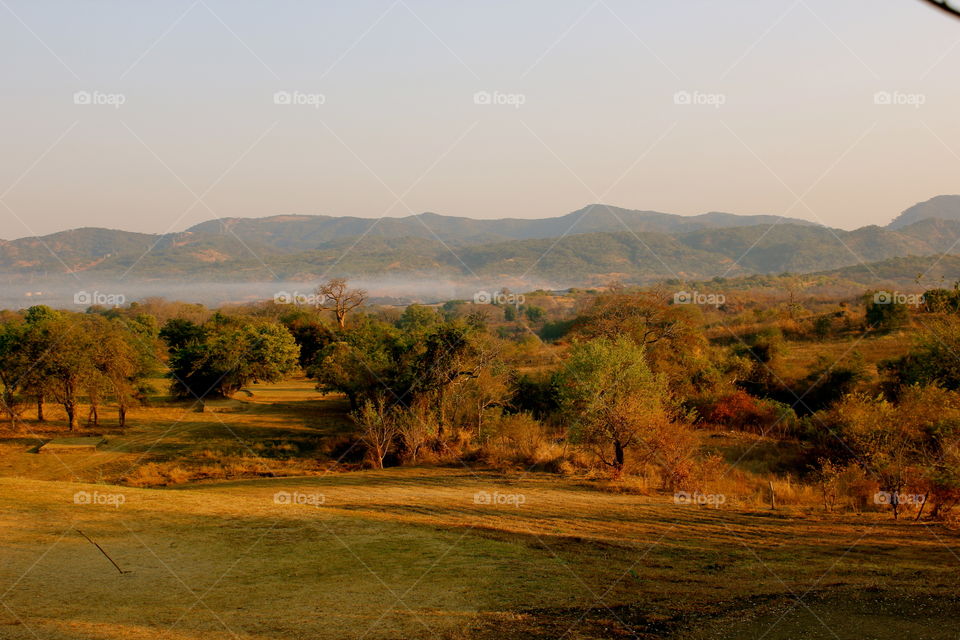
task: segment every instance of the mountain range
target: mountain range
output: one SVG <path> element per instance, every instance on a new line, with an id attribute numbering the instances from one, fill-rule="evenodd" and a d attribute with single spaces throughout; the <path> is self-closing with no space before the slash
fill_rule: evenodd
<path id="1" fill-rule="evenodd" d="M 830 228 L 801 220 L 769 215 L 739 215 L 715 212 L 691 217 L 593 204 L 563 216 L 541 219 L 479 220 L 428 213 L 399 218 L 370 219 L 353 217 L 284 215 L 261 218 L 229 218 L 201 223 L 182 232 L 158 235 L 97 228 L 82 228 L 48 235 L 0 242 L 0 277 L 9 284 L 57 279 L 69 275 L 100 280 L 246 282 L 280 280 L 307 282 L 334 275 L 358 278 L 479 278 L 516 287 L 528 282 L 559 287 L 601 284 L 616 279 L 637 284 L 669 279 L 694 280 L 787 272 L 812 273 L 905 257 L 937 256 L 953 252 L 960 241 L 960 196 L 940 196 L 909 208 L 885 227 L 869 226 L 851 231 Z"/>

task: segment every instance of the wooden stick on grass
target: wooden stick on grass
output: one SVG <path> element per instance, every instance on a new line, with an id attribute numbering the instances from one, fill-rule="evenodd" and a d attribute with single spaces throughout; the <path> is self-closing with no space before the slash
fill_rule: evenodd
<path id="1" fill-rule="evenodd" d="M 86 539 L 98 549 L 113 565 L 118 571 L 122 575 L 132 572 L 122 570 L 118 564 L 114 561 L 100 545 L 95 542 L 88 536 L 80 530 L 76 528 L 76 531 Z"/>

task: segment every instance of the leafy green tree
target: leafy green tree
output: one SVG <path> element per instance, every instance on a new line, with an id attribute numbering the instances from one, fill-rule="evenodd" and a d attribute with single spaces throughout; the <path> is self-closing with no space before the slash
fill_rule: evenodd
<path id="1" fill-rule="evenodd" d="M 364 403 L 376 401 L 383 393 L 387 394 L 387 404 L 409 406 L 416 403 L 431 407 L 435 412 L 440 437 L 448 423 L 448 411 L 454 388 L 469 379 L 477 378 L 496 356 L 496 348 L 482 338 L 483 332 L 468 322 L 458 321 L 440 323 L 418 331 L 402 332 L 389 324 L 366 318 L 339 334 L 340 340 L 325 348 L 317 364 L 309 369 L 308 374 L 317 379 L 320 391 L 339 391 L 347 396 L 354 411 L 360 409 Z M 481 405 L 489 406 L 488 399 L 478 401 Z"/>
<path id="2" fill-rule="evenodd" d="M 123 318 L 103 319 L 94 326 L 96 340 L 93 356 L 96 373 L 90 381 L 88 394 L 91 402 L 91 419 L 95 425 L 98 421 L 98 394 L 112 393 L 117 405 L 119 426 L 126 426 L 127 414 L 134 403 L 143 398 L 148 389 L 147 378 L 157 372 L 157 328 L 151 317 L 140 316 L 127 322 Z"/>
<path id="3" fill-rule="evenodd" d="M 37 417 L 38 422 L 45 422 L 44 410 L 45 400 L 50 394 L 50 386 L 52 378 L 52 353 L 56 347 L 56 337 L 51 333 L 53 321 L 61 315 L 46 305 L 37 305 L 28 308 L 24 315 L 25 333 L 21 347 L 21 352 L 32 364 L 25 376 L 25 387 L 35 400 Z"/>
<path id="4" fill-rule="evenodd" d="M 809 414 L 826 408 L 843 397 L 854 392 L 859 384 L 867 379 L 867 371 L 865 362 L 860 352 L 853 352 L 848 362 L 836 362 L 825 356 L 820 356 L 809 374 L 800 382 L 796 397 L 801 398 L 795 409 L 801 414 Z"/>
<path id="5" fill-rule="evenodd" d="M 576 344 L 556 381 L 562 414 L 568 425 L 572 440 L 587 445 L 595 451 L 602 462 L 619 473 L 623 470 L 628 451 L 639 450 L 643 456 L 655 452 L 654 435 L 664 423 L 670 420 L 665 382 L 661 376 L 655 375 L 647 364 L 644 346 L 622 335 L 617 338 L 602 337 Z"/>
<path id="6" fill-rule="evenodd" d="M 165 323 L 159 333 L 160 338 L 166 343 L 171 351 L 175 351 L 183 348 L 191 344 L 202 341 L 205 336 L 205 331 L 201 325 L 188 319 L 178 318 L 172 318 Z"/>
<path id="7" fill-rule="evenodd" d="M 951 290 L 942 288 L 926 290 L 923 294 L 924 305 L 924 309 L 929 312 L 936 313 L 955 313 L 960 310 L 960 292 L 956 289 Z"/>
<path id="8" fill-rule="evenodd" d="M 297 369 L 299 350 L 290 332 L 282 325 L 260 321 L 252 321 L 216 315 L 203 325 L 201 334 L 172 351 L 170 361 L 173 393 L 182 397 L 205 398 L 210 395 L 227 396 L 256 381 L 276 382 Z"/>
<path id="9" fill-rule="evenodd" d="M 935 384 L 951 390 L 960 390 L 960 318 L 950 316 L 942 319 L 924 322 L 913 347 L 907 354 L 899 358 L 881 363 L 879 368 L 892 379 L 891 392 L 894 395 L 899 387 L 917 384 L 923 386 Z"/>
<path id="10" fill-rule="evenodd" d="M 17 429 L 21 408 L 21 393 L 28 381 L 27 376 L 33 363 L 30 359 L 25 348 L 26 338 L 26 328 L 23 322 L 10 319 L 0 324 L 0 386 L 0 407 L 7 416 L 13 429 Z"/>
<path id="11" fill-rule="evenodd" d="M 406 308 L 397 323 L 398 328 L 409 333 L 423 333 L 429 329 L 439 324 L 442 320 L 433 308 L 417 304 L 412 304 Z"/>
<path id="12" fill-rule="evenodd" d="M 495 358 L 495 350 L 484 347 L 478 338 L 482 332 L 475 326 L 470 326 L 469 319 L 467 324 L 456 322 L 442 324 L 426 335 L 422 348 L 412 362 L 413 369 L 406 374 L 411 381 L 410 390 L 415 396 L 425 396 L 431 399 L 436 408 L 441 438 L 447 425 L 449 395 L 454 386 L 467 378 L 476 378 Z"/>
<path id="13" fill-rule="evenodd" d="M 335 337 L 333 331 L 315 314 L 302 309 L 298 309 L 281 317 L 280 321 L 290 332 L 300 349 L 299 364 L 305 370 L 312 365 L 325 347 L 334 341 Z"/>
<path id="14" fill-rule="evenodd" d="M 95 365 L 95 332 L 91 326 L 92 316 L 71 316 L 61 315 L 49 321 L 49 335 L 54 344 L 48 355 L 45 374 L 49 381 L 49 390 L 53 398 L 62 406 L 67 417 L 68 428 L 72 431 L 77 427 L 77 411 L 81 393 L 89 389 L 92 379 L 98 375 Z"/>
<path id="15" fill-rule="evenodd" d="M 736 381 L 738 385 L 757 397 L 779 397 L 787 401 L 796 399 L 789 392 L 785 392 L 780 377 L 776 372 L 781 358 L 785 350 L 785 342 L 779 327 L 767 327 L 741 340 L 733 349 L 733 356 L 744 359 L 746 368 Z"/>
<path id="16" fill-rule="evenodd" d="M 404 398 L 409 390 L 409 382 L 405 379 L 408 368 L 405 364 L 412 354 L 409 344 L 404 342 L 400 333 L 393 326 L 368 318 L 364 318 L 352 325 L 349 330 L 338 333 L 339 340 L 327 345 L 319 354 L 306 373 L 317 380 L 318 389 L 323 392 L 342 392 L 347 396 L 353 412 L 359 410 L 365 401 L 374 401 L 382 391 L 389 391 L 391 401 Z"/>
<path id="17" fill-rule="evenodd" d="M 534 305 L 527 305 L 523 307 L 523 311 L 528 320 L 535 323 L 543 321 L 546 317 L 546 311 L 541 307 Z"/>
<path id="18" fill-rule="evenodd" d="M 812 329 L 814 334 L 818 339 L 823 340 L 830 336 L 833 330 L 833 314 L 822 314 L 815 318 L 812 323 Z"/>
<path id="19" fill-rule="evenodd" d="M 887 292 L 868 292 L 864 297 L 866 324 L 871 328 L 882 331 L 890 331 L 905 326 L 909 321 L 910 316 L 907 305 Z"/>

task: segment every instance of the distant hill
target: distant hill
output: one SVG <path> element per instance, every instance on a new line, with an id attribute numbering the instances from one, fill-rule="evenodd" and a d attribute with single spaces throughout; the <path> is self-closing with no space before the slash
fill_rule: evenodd
<path id="1" fill-rule="evenodd" d="M 791 273 L 773 274 L 756 274 L 733 277 L 716 278 L 684 283 L 684 287 L 701 292 L 723 292 L 728 300 L 736 303 L 741 293 L 752 294 L 761 293 L 785 298 L 789 292 L 802 291 L 804 296 L 823 297 L 833 299 L 847 297 L 851 300 L 859 299 L 867 290 L 883 290 L 902 293 L 917 293 L 934 288 L 952 288 L 960 273 L 960 255 L 935 255 L 898 257 L 830 270 L 800 274 Z M 667 281 L 671 285 L 679 285 L 679 282 Z"/>
<path id="2" fill-rule="evenodd" d="M 941 195 L 915 205 L 905 210 L 887 226 L 891 229 L 899 229 L 915 223 L 919 221 L 933 218 L 952 221 L 960 221 L 960 195 Z"/>
<path id="3" fill-rule="evenodd" d="M 720 213 L 686 216 L 592 205 L 562 216 L 537 220 L 518 219 L 478 220 L 427 213 L 401 218 L 368 219 L 349 217 L 287 215 L 253 219 L 232 218 L 202 223 L 182 232 L 156 235 L 87 228 L 0 243 L 0 278 L 10 284 L 61 279 L 70 272 L 77 281 L 108 281 L 122 277 L 126 282 L 218 282 L 313 281 L 321 277 L 394 278 L 469 280 L 474 277 L 516 288 L 532 283 L 562 287 L 607 283 L 615 279 L 631 283 L 744 277 L 754 274 L 817 273 L 899 258 L 933 256 L 960 251 L 960 220 L 926 216 L 906 224 L 917 208 L 943 213 L 958 196 L 942 196 L 907 210 L 893 227 L 870 226 L 848 232 L 776 216 L 742 216 Z"/>
<path id="4" fill-rule="evenodd" d="M 315 249 L 333 240 L 368 235 L 392 238 L 411 237 L 437 239 L 460 246 L 483 244 L 496 241 L 553 238 L 572 234 L 625 231 L 670 233 L 751 225 L 769 225 L 779 222 L 816 226 L 806 221 L 769 215 L 739 215 L 715 212 L 694 216 L 686 216 L 650 211 L 631 210 L 612 206 L 594 204 L 562 216 L 540 219 L 524 219 L 510 218 L 481 220 L 427 213 L 398 218 L 371 219 L 367 218 L 290 215 L 251 219 L 230 218 L 202 223 L 188 229 L 187 233 L 207 236 L 230 235 L 247 242 L 263 243 L 288 251 Z"/>
<path id="5" fill-rule="evenodd" d="M 9 274 L 16 273 L 53 274 L 94 269 L 115 257 L 147 251 L 162 236 L 98 228 L 80 228 L 38 237 L 31 237 L 10 241 L 0 240 L 0 273 Z"/>

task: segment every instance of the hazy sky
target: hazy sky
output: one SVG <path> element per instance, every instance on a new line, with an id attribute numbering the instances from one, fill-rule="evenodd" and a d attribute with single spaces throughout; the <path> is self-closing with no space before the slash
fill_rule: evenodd
<path id="1" fill-rule="evenodd" d="M 685 214 L 713 211 L 784 214 L 845 228 L 885 223 L 907 206 L 935 195 L 957 192 L 960 173 L 960 23 L 916 0 L 689 1 L 559 0 L 376 0 L 247 2 L 242 0 L 0 0 L 0 136 L 0 238 L 8 239 L 81 226 L 100 226 L 152 232 L 179 230 L 210 218 L 298 213 L 376 217 L 426 211 L 481 218 L 553 216 L 596 202 Z"/>

